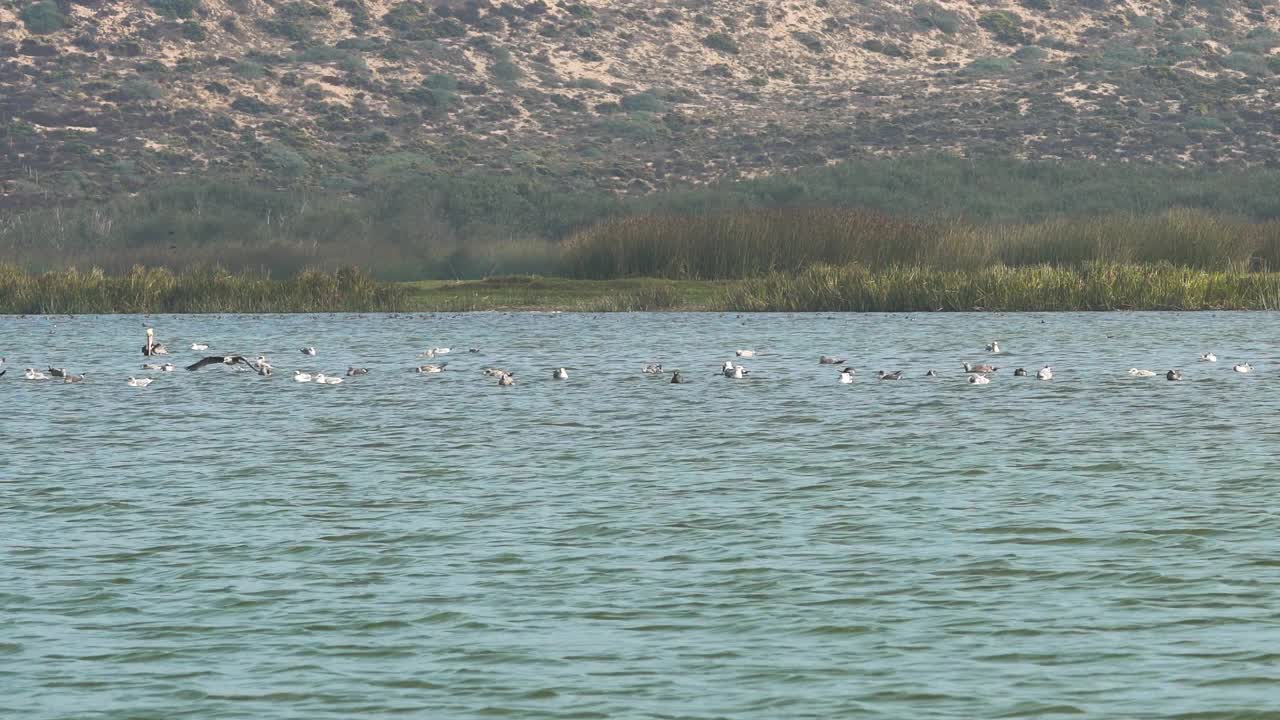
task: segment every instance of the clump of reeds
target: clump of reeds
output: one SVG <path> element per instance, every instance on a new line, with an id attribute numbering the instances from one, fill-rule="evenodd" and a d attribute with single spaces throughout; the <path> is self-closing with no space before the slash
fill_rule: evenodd
<path id="1" fill-rule="evenodd" d="M 305 271 L 285 280 L 272 280 L 267 275 L 247 273 L 234 274 L 215 268 L 176 274 L 166 269 L 137 266 L 124 275 L 110 276 L 98 269 L 82 272 L 75 269 L 34 274 L 9 265 L 0 265 L 0 314 L 176 313 L 229 312 L 243 313 L 288 312 L 397 311 L 404 307 L 405 291 L 395 284 L 377 281 L 356 268 L 343 268 L 333 272 Z"/>
<path id="2" fill-rule="evenodd" d="M 1201 270 L 1168 264 L 1121 264 L 1094 262 L 1077 267 L 1042 265 L 1011 267 L 1002 264 L 980 269 L 950 270 L 922 267 L 869 268 L 863 265 L 818 265 L 793 273 L 776 273 L 736 283 L 721 293 L 714 304 L 728 311 L 840 311 L 869 312 L 944 311 L 1201 310 L 1280 310 L 1280 274 L 1234 270 Z"/>

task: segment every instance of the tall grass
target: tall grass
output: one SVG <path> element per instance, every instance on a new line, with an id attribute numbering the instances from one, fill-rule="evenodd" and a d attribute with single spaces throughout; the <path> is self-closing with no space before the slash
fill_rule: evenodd
<path id="1" fill-rule="evenodd" d="M 794 273 L 776 273 L 736 283 L 719 295 L 714 304 L 727 311 L 840 311 L 863 312 L 958 311 L 1209 310 L 1280 310 L 1280 273 L 1256 273 L 1194 269 L 1167 264 L 1141 265 L 1094 262 L 1075 267 L 1040 265 L 1016 267 L 1001 265 L 978 269 L 954 270 L 919 267 L 897 267 L 875 270 L 859 265 L 840 266 L 816 265 Z"/>
<path id="2" fill-rule="evenodd" d="M 399 311 L 405 306 L 405 291 L 401 286 L 373 280 L 367 273 L 348 267 L 332 272 L 306 270 L 286 280 L 272 280 L 265 275 L 248 273 L 232 274 L 218 268 L 176 274 L 168 270 L 138 266 L 123 275 L 108 275 L 98 268 L 84 273 L 74 269 L 33 274 L 11 265 L 0 265 L 0 314 L 165 313 Z"/>
<path id="3" fill-rule="evenodd" d="M 633 276 L 699 279 L 743 278 L 781 272 L 796 272 L 815 264 L 844 265 L 855 263 L 874 269 L 901 267 L 974 270 L 999 264 L 1008 266 L 1161 263 L 1201 269 L 1280 269 L 1280 222 L 1257 222 L 1225 218 L 1196 210 L 1178 209 L 1150 215 L 1123 214 L 1081 219 L 1055 219 L 1034 223 L 981 225 L 954 220 L 924 221 L 892 217 L 872 210 L 800 209 L 746 210 L 691 216 L 664 215 L 622 218 L 605 222 L 577 234 L 566 242 L 562 268 L 569 276 L 600 279 Z"/>

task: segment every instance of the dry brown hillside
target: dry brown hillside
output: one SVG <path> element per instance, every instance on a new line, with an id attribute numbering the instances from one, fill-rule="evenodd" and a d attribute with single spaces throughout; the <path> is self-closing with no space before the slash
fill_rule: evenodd
<path id="1" fill-rule="evenodd" d="M 922 3 L 879 0 L 610 0 L 491 2 L 487 0 L 150 0 L 133 2 L 0 0 L 0 205 L 12 207 L 141 188 L 176 173 L 236 172 L 356 190 L 408 168 L 536 173 L 567 184 L 639 192 L 680 183 L 749 176 L 868 155 L 939 151 L 1031 157 L 1155 161 L 1181 164 L 1270 163 L 1280 159 L 1276 108 L 1280 66 L 1280 8 L 1262 0 L 934 0 Z"/>

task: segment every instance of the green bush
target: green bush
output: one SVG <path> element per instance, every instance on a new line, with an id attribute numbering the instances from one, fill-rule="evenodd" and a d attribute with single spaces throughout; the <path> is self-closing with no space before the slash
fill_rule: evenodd
<path id="1" fill-rule="evenodd" d="M 994 11 L 983 14 L 978 21 L 978 25 L 992 33 L 993 37 L 999 42 L 1009 45 L 1021 45 L 1029 42 L 1029 38 L 1021 27 L 1019 18 L 1011 13 L 999 11 Z"/>
<path id="2" fill-rule="evenodd" d="M 51 0 L 44 0 L 27 6 L 20 12 L 20 18 L 28 31 L 34 34 L 47 34 L 55 32 L 65 27 L 65 18 L 60 11 L 56 3 Z"/>
<path id="3" fill-rule="evenodd" d="M 278 142 L 273 142 L 264 146 L 258 153 L 258 158 L 262 166 L 279 175 L 292 178 L 299 177 L 307 172 L 309 164 L 305 158 L 293 148 Z"/>
<path id="4" fill-rule="evenodd" d="M 630 112 L 636 111 L 645 112 L 664 112 L 667 107 L 663 101 L 651 92 L 646 92 L 637 94 L 625 96 L 621 99 L 620 106 L 622 109 Z"/>
<path id="5" fill-rule="evenodd" d="M 157 11 L 159 14 L 170 17 L 185 18 L 191 17 L 200 4 L 200 0 L 147 0 L 147 4 Z"/>
<path id="6" fill-rule="evenodd" d="M 202 42 L 207 39 L 208 34 L 204 27 L 198 22 L 186 22 L 181 25 L 180 32 L 184 38 L 193 42 Z"/>
<path id="7" fill-rule="evenodd" d="M 495 62 L 491 67 L 491 72 L 496 80 L 502 83 L 514 83 L 519 80 L 522 75 L 521 69 L 509 59 L 502 59 Z"/>
<path id="8" fill-rule="evenodd" d="M 942 7 L 932 3 L 921 3 L 914 7 L 912 13 L 917 22 L 924 27 L 935 28 L 941 32 L 948 35 L 954 34 L 960 27 L 961 19 L 958 15 Z"/>
<path id="9" fill-rule="evenodd" d="M 723 32 L 717 32 L 705 36 L 702 40 L 703 45 L 714 50 L 728 54 L 734 55 L 738 55 L 741 51 L 740 47 L 733 37 Z"/>

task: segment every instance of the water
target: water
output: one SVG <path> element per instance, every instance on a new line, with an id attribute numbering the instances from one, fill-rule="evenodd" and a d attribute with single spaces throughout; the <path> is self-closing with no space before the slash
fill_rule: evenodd
<path id="1" fill-rule="evenodd" d="M 152 317 L 160 338 L 179 349 L 195 340 L 276 360 L 272 379 L 216 368 L 160 375 L 147 390 L 123 385 L 142 361 L 143 318 L 0 318 L 0 355 L 7 355 L 0 478 L 0 715 L 18 718 L 727 718 L 1274 717 L 1280 704 L 1280 517 L 1276 512 L 1279 314 L 841 315 L 478 315 L 458 316 Z M 981 346 L 997 338 L 1008 351 L 991 386 L 967 386 L 958 363 L 988 359 Z M 333 387 L 295 384 L 286 375 L 295 367 L 338 372 L 351 364 L 370 365 L 373 374 Z M 84 385 L 25 382 L 21 367 L 54 364 L 90 374 Z M 434 344 L 454 346 L 448 373 L 416 376 L 414 353 Z M 734 348 L 761 349 L 745 382 L 712 376 Z M 847 352 L 861 379 L 844 387 L 816 357 Z M 692 382 L 679 387 L 637 372 L 647 360 L 684 370 Z M 1129 366 L 1185 370 L 1184 383 L 1127 377 Z M 519 384 L 503 389 L 478 372 L 487 363 L 516 371 Z M 1054 364 L 1054 382 L 1010 377 L 1010 369 Z M 907 382 L 869 379 L 876 369 L 907 369 Z M 1229 365 L 1246 359 L 1259 369 L 1240 376 Z M 549 379 L 555 365 L 570 367 L 568 383 Z M 1222 357 L 1215 366 L 1195 362 L 1208 349 Z"/>

